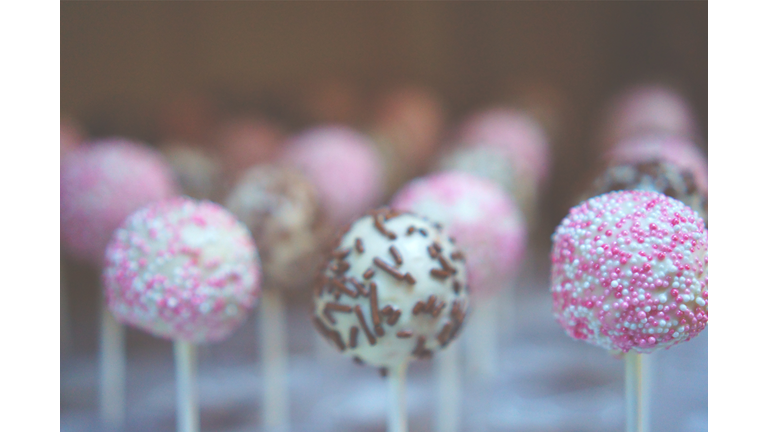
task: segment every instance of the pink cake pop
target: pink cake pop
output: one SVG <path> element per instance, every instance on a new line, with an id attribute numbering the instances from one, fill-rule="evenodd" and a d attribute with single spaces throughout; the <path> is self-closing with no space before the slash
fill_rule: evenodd
<path id="1" fill-rule="evenodd" d="M 696 137 L 697 131 L 697 125 L 692 108 L 684 98 L 674 90 L 663 85 L 639 85 L 632 87 L 615 97 L 609 105 L 601 141 L 604 148 L 609 148 L 624 139 L 636 134 L 650 132 L 672 134 L 692 138 Z"/>
<path id="2" fill-rule="evenodd" d="M 102 263 L 105 248 L 113 232 L 130 213 L 151 202 L 167 198 L 177 193 L 171 170 L 158 152 L 142 144 L 119 137 L 82 145 L 62 159 L 60 178 L 60 203 L 61 241 L 66 250 L 79 259 L 98 264 Z"/>
<path id="3" fill-rule="evenodd" d="M 506 108 L 495 108 L 484 111 L 472 116 L 463 123 L 458 132 L 458 142 L 468 144 L 495 147 L 504 151 L 514 164 L 521 176 L 533 178 L 539 185 L 549 177 L 550 161 L 550 152 L 547 138 L 541 126 L 529 116 L 520 111 Z"/>
<path id="4" fill-rule="evenodd" d="M 570 336 L 607 349 L 648 353 L 660 348 L 667 348 L 696 336 L 705 328 L 708 320 L 708 233 L 703 220 L 681 202 L 656 192 L 644 191 L 620 191 L 594 197 L 572 208 L 553 234 L 551 285 L 555 318 Z"/>
<path id="5" fill-rule="evenodd" d="M 619 142 L 607 155 L 609 162 L 614 165 L 623 164 L 635 164 L 660 160 L 674 164 L 683 170 L 691 173 L 698 189 L 706 193 L 708 189 L 708 182 L 707 161 L 699 148 L 687 138 L 678 136 L 666 135 L 640 135 Z"/>
<path id="6" fill-rule="evenodd" d="M 131 214 L 115 233 L 106 251 L 106 265 L 103 276 L 108 307 L 118 320 L 138 327 L 160 337 L 193 342 L 214 342 L 224 339 L 243 323 L 249 310 L 254 306 L 259 295 L 260 271 L 257 250 L 246 227 L 230 213 L 218 205 L 207 201 L 197 201 L 183 197 L 176 197 L 151 204 Z"/>
<path id="7" fill-rule="evenodd" d="M 457 245 L 468 253 L 467 262 L 469 284 L 473 293 L 487 296 L 498 292 L 510 283 L 515 275 L 523 255 L 526 238 L 526 231 L 523 217 L 515 204 L 496 183 L 472 175 L 454 171 L 440 173 L 414 180 L 408 184 L 396 194 L 392 201 L 392 208 L 420 214 L 444 225 L 448 233 L 456 239 Z"/>
<path id="8" fill-rule="evenodd" d="M 237 117 L 224 122 L 219 128 L 215 139 L 222 163 L 230 183 L 234 182 L 241 174 L 254 165 L 271 161 L 279 154 L 280 146 L 284 139 L 283 131 L 276 125 L 266 120 L 255 117 Z"/>
<path id="9" fill-rule="evenodd" d="M 79 126 L 75 122 L 75 121 L 69 118 L 62 118 L 60 122 L 60 153 L 62 157 L 76 148 L 83 142 L 83 134 Z"/>
<path id="10" fill-rule="evenodd" d="M 382 171 L 380 158 L 373 145 L 366 137 L 348 128 L 341 126 L 326 126 L 308 130 L 292 138 L 289 142 L 283 160 L 286 164 L 296 167 L 304 173 L 316 187 L 321 203 L 324 207 L 331 222 L 337 225 L 345 223 L 377 204 L 382 194 Z"/>

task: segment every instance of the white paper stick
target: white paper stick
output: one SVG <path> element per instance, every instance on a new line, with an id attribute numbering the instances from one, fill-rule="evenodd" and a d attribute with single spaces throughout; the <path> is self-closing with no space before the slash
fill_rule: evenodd
<path id="1" fill-rule="evenodd" d="M 110 430 L 122 428 L 125 418 L 125 368 L 124 328 L 115 319 L 104 303 L 102 303 L 101 316 L 100 357 L 100 392 L 99 396 L 100 410 L 100 416 L 104 427 Z"/>
<path id="2" fill-rule="evenodd" d="M 176 371 L 177 432 L 197 432 L 201 429 L 199 425 L 200 420 L 197 387 L 196 382 L 196 357 L 195 348 L 194 343 L 178 340 L 174 342 L 174 352 Z"/>
<path id="3" fill-rule="evenodd" d="M 452 343 L 445 349 L 438 353 L 435 360 L 437 388 L 437 406 L 435 422 L 437 432 L 458 432 L 461 424 L 461 381 L 459 363 L 459 357 L 460 353 L 458 344 Z"/>
<path id="4" fill-rule="evenodd" d="M 406 396 L 406 373 L 408 364 L 404 363 L 396 368 L 390 368 L 387 379 L 389 386 L 389 406 L 387 428 L 387 432 L 408 432 L 407 421 Z"/>
<path id="5" fill-rule="evenodd" d="M 286 432 L 289 428 L 288 357 L 286 343 L 286 327 L 285 306 L 279 293 L 268 289 L 263 291 L 260 315 L 260 324 L 262 363 L 262 371 L 264 383 L 264 394 L 262 402 L 262 413 L 264 424 L 264 430 L 268 432 Z"/>
<path id="6" fill-rule="evenodd" d="M 647 432 L 647 419 L 645 415 L 645 406 L 643 384 L 643 379 L 642 354 L 638 354 L 632 350 L 625 355 L 625 392 L 626 414 L 626 432 Z"/>
<path id="7" fill-rule="evenodd" d="M 473 310 L 466 331 L 466 366 L 468 375 L 484 380 L 491 379 L 497 375 L 498 367 L 498 338 L 497 334 L 498 322 L 498 299 L 494 297 L 473 299 Z"/>

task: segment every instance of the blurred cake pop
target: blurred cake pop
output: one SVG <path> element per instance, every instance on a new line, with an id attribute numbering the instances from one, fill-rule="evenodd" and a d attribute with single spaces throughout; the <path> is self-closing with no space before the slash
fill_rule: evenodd
<path id="1" fill-rule="evenodd" d="M 388 194 L 394 192 L 405 182 L 422 171 L 429 163 L 438 146 L 445 123 L 445 113 L 441 102 L 437 96 L 425 88 L 412 86 L 398 88 L 383 95 L 377 103 L 373 120 L 372 134 L 385 156 L 386 185 Z"/>
<path id="2" fill-rule="evenodd" d="M 254 117 L 237 117 L 224 122 L 218 129 L 215 141 L 229 184 L 233 183 L 241 174 L 252 166 L 257 164 L 270 162 L 278 155 L 284 136 L 280 128 L 267 120 Z"/>
<path id="3" fill-rule="evenodd" d="M 609 163 L 616 164 L 632 164 L 662 160 L 674 164 L 684 171 L 689 172 L 697 188 L 705 192 L 708 190 L 708 182 L 707 161 L 701 150 L 689 139 L 678 136 L 649 134 L 651 135 L 640 135 L 619 142 L 607 155 Z"/>
<path id="4" fill-rule="evenodd" d="M 419 216 L 408 213 L 399 213 L 385 208 L 370 213 L 354 222 L 342 235 L 315 291 L 314 323 L 321 334 L 346 355 L 375 366 L 398 369 L 413 358 L 430 358 L 433 351 L 444 347 L 456 336 L 463 323 L 468 307 L 467 281 L 463 255 L 437 225 Z"/>
<path id="5" fill-rule="evenodd" d="M 222 207 L 210 202 L 200 202 L 183 197 L 177 197 L 151 204 L 131 214 L 113 236 L 106 253 L 106 265 L 103 276 L 108 307 L 118 320 L 138 327 L 156 336 L 191 342 L 215 342 L 224 339 L 243 323 L 249 310 L 254 306 L 259 294 L 260 274 L 257 250 L 246 227 Z"/>
<path id="6" fill-rule="evenodd" d="M 338 78 L 325 78 L 312 83 L 305 94 L 300 108 L 305 114 L 307 121 L 311 123 L 332 123 L 355 124 L 360 120 L 362 110 L 359 90 L 351 80 Z"/>
<path id="7" fill-rule="evenodd" d="M 550 161 L 550 150 L 546 135 L 541 127 L 533 118 L 518 110 L 505 108 L 494 108 L 476 114 L 467 119 L 460 127 L 457 138 L 458 143 L 475 146 L 486 146 L 499 149 L 504 152 L 514 165 L 516 171 L 521 178 L 532 178 L 537 186 L 541 185 L 549 177 Z"/>
<path id="8" fill-rule="evenodd" d="M 217 198 L 217 194 L 222 186 L 222 167 L 218 161 L 198 148 L 181 142 L 172 142 L 159 147 L 173 170 L 176 179 L 184 194 L 192 198 L 199 199 L 213 200 Z"/>
<path id="9" fill-rule="evenodd" d="M 663 133 L 696 139 L 698 131 L 694 113 L 685 98 L 673 89 L 659 84 L 637 85 L 629 88 L 615 97 L 609 104 L 601 138 L 602 149 L 608 149 L 622 140 L 641 133 Z"/>
<path id="10" fill-rule="evenodd" d="M 289 140 L 282 161 L 288 165 L 295 167 L 302 171 L 317 190 L 322 205 L 332 224 L 339 225 L 349 222 L 355 217 L 378 203 L 382 195 L 382 170 L 380 157 L 370 140 L 349 128 L 341 126 L 325 126 L 307 130 Z"/>
<path id="11" fill-rule="evenodd" d="M 448 152 L 437 160 L 435 171 L 459 171 L 490 180 L 502 187 L 509 196 L 514 198 L 528 221 L 532 219 L 536 203 L 536 190 L 535 179 L 517 174 L 516 167 L 501 149 L 493 147 L 475 146 L 459 146 Z"/>
<path id="12" fill-rule="evenodd" d="M 474 295 L 493 295 L 510 286 L 522 259 L 526 240 L 526 230 L 522 215 L 515 204 L 497 184 L 462 172 L 444 172 L 413 180 L 395 195 L 391 204 L 394 209 L 409 211 L 424 216 L 443 225 L 447 233 L 455 238 L 458 246 L 468 254 L 466 265 L 468 272 L 468 279 Z"/>
<path id="13" fill-rule="evenodd" d="M 208 97 L 201 93 L 188 91 L 175 94 L 161 105 L 157 121 L 160 135 L 163 140 L 173 142 L 177 141 L 199 143 L 208 143 L 214 130 L 218 115 L 215 103 Z"/>
<path id="14" fill-rule="evenodd" d="M 321 257 L 319 250 L 324 241 L 328 237 L 315 189 L 305 177 L 293 169 L 264 165 L 253 167 L 243 175 L 227 199 L 226 205 L 249 229 L 259 247 L 264 278 L 264 287 L 271 289 L 296 289 L 308 286 L 319 265 Z"/>
<path id="15" fill-rule="evenodd" d="M 61 157 L 78 147 L 83 141 L 83 133 L 79 125 L 71 118 L 61 118 L 60 123 L 60 153 Z"/>
<path id="16" fill-rule="evenodd" d="M 113 138 L 83 145 L 66 155 L 61 161 L 60 186 L 60 209 L 61 239 L 63 247 L 76 258 L 98 264 L 103 263 L 104 251 L 113 232 L 130 213 L 151 202 L 168 198 L 177 192 L 172 172 L 160 153 L 142 144 L 121 138 Z"/>
<path id="17" fill-rule="evenodd" d="M 667 348 L 696 336 L 705 328 L 708 320 L 708 232 L 702 219 L 681 202 L 656 192 L 646 191 L 623 191 L 609 193 L 592 198 L 572 208 L 553 234 L 551 288 L 554 316 L 570 336 L 606 349 L 647 353 L 660 348 Z"/>

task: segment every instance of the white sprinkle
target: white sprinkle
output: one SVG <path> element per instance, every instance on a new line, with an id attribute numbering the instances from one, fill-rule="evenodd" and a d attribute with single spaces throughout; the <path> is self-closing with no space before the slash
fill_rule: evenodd
<path id="1" fill-rule="evenodd" d="M 618 281 L 615 280 L 611 282 L 611 286 L 614 288 L 618 287 L 619 284 Z"/>
<path id="2" fill-rule="evenodd" d="M 705 304 L 705 302 L 703 298 L 699 297 L 696 298 L 696 303 L 701 306 L 704 306 Z"/>

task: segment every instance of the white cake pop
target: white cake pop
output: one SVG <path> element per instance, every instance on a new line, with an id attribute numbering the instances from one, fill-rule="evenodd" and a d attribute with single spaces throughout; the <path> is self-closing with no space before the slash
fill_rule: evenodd
<path id="1" fill-rule="evenodd" d="M 246 227 L 225 209 L 211 202 L 198 202 L 181 196 L 149 205 L 133 213 L 115 233 L 107 249 L 105 270 L 103 276 L 108 307 L 119 321 L 134 325 L 157 336 L 192 342 L 214 342 L 224 339 L 243 323 L 249 310 L 254 306 L 259 295 L 260 273 L 257 250 Z"/>
<path id="2" fill-rule="evenodd" d="M 346 355 L 375 366 L 386 368 L 399 368 L 413 358 L 429 358 L 434 350 L 444 347 L 454 338 L 462 325 L 468 308 L 468 298 L 466 272 L 463 255 L 437 225 L 419 216 L 382 209 L 370 213 L 354 222 L 343 234 L 332 254 L 333 258 L 321 276 L 321 280 L 315 291 L 315 315 L 313 321 L 320 332 Z"/>

